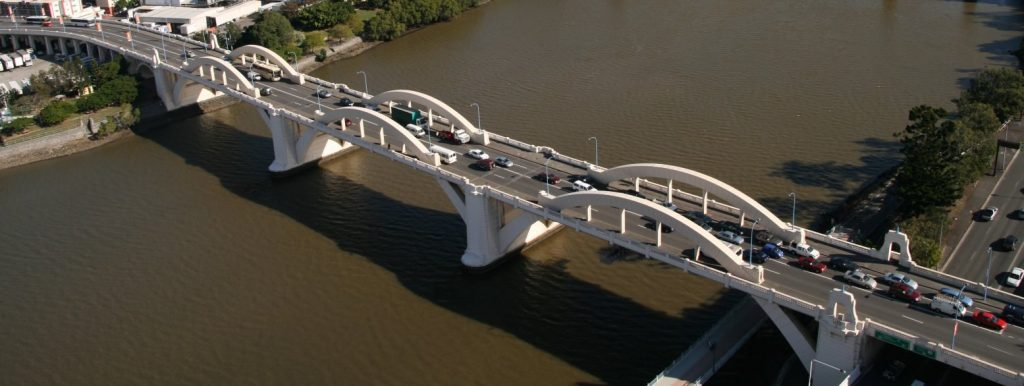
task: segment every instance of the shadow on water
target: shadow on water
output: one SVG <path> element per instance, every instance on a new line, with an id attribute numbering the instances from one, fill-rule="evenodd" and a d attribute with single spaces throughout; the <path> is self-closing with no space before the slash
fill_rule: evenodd
<path id="1" fill-rule="evenodd" d="M 197 118 L 200 124 L 144 131 L 140 135 L 181 156 L 188 163 L 213 174 L 225 188 L 242 198 L 280 212 L 335 242 L 339 249 L 360 255 L 393 273 L 404 287 L 425 300 L 508 333 L 610 384 L 639 384 L 650 380 L 711 326 L 709 316 L 724 313 L 743 295 L 732 291 L 695 309 L 672 315 L 649 308 L 633 300 L 573 277 L 566 269 L 567 260 L 543 261 L 515 258 L 499 268 L 482 275 L 465 274 L 459 261 L 465 242 L 464 226 L 459 215 L 408 205 L 324 169 L 316 168 L 285 179 L 272 180 L 266 170 L 273 153 L 271 140 L 234 129 L 207 116 Z M 411 235 L 415 237 L 388 237 L 386 243 L 355 239 L 356 235 Z M 223 149 L 200 149 L 210 134 L 230 137 L 217 141 Z M 331 162 L 346 162 L 344 158 Z"/>

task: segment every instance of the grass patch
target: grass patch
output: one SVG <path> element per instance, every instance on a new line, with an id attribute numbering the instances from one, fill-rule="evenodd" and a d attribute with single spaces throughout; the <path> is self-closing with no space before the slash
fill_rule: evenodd
<path id="1" fill-rule="evenodd" d="M 360 19 L 361 21 L 365 22 L 372 18 L 376 15 L 378 11 L 377 9 L 371 10 L 367 10 L 357 9 L 356 12 L 356 17 Z"/>

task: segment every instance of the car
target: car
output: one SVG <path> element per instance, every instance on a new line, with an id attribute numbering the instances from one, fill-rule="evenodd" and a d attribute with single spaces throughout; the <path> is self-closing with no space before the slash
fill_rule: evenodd
<path id="1" fill-rule="evenodd" d="M 319 97 L 320 98 L 328 98 L 332 96 L 332 94 L 329 90 L 325 89 L 321 89 L 317 91 L 315 95 Z"/>
<path id="2" fill-rule="evenodd" d="M 556 184 L 561 180 L 558 176 L 551 173 L 541 173 L 534 177 L 541 181 L 551 184 Z"/>
<path id="3" fill-rule="evenodd" d="M 821 273 L 825 272 L 827 266 L 816 259 L 810 257 L 802 256 L 797 260 L 797 265 L 802 268 L 808 270 L 812 272 Z"/>
<path id="4" fill-rule="evenodd" d="M 261 75 L 253 71 L 249 71 L 246 76 L 247 76 L 248 79 L 257 81 L 262 80 L 262 79 Z"/>
<path id="5" fill-rule="evenodd" d="M 1023 326 L 1024 326 L 1024 307 L 1019 306 L 1009 303 L 1007 303 L 1002 312 L 1001 317 L 1008 322 Z"/>
<path id="6" fill-rule="evenodd" d="M 659 205 L 663 206 L 673 211 L 678 211 L 679 207 L 675 204 L 671 202 L 664 201 L 657 199 L 655 199 L 652 201 Z"/>
<path id="7" fill-rule="evenodd" d="M 1014 287 L 1019 287 L 1021 280 L 1024 275 L 1024 269 L 1018 267 L 1014 267 L 1008 274 L 1006 280 L 1006 285 Z"/>
<path id="8" fill-rule="evenodd" d="M 43 21 L 41 24 L 42 27 L 53 27 L 53 22 L 51 21 Z"/>
<path id="9" fill-rule="evenodd" d="M 971 319 L 977 324 L 986 327 L 999 330 L 1004 330 L 1007 324 L 1006 321 L 1000 318 L 993 313 L 982 309 L 975 309 L 971 317 Z"/>
<path id="10" fill-rule="evenodd" d="M 502 167 L 509 168 L 513 166 L 513 160 L 512 162 L 509 158 L 502 156 L 497 156 L 494 161 L 497 165 Z"/>
<path id="11" fill-rule="evenodd" d="M 647 199 L 647 196 L 641 192 L 638 192 L 640 191 L 629 189 L 626 193 L 633 196 L 643 199 Z"/>
<path id="12" fill-rule="evenodd" d="M 273 90 L 271 88 L 267 87 L 262 87 L 264 88 L 260 88 L 260 95 L 266 96 L 271 95 L 272 95 Z"/>
<path id="13" fill-rule="evenodd" d="M 837 256 L 831 258 L 828 263 L 828 267 L 832 269 L 840 272 L 844 272 L 856 270 L 860 267 L 847 257 L 841 256 Z"/>
<path id="14" fill-rule="evenodd" d="M 730 231 L 739 234 L 743 233 L 743 230 L 738 224 L 726 221 L 721 221 L 714 224 L 718 230 L 723 231 Z"/>
<path id="15" fill-rule="evenodd" d="M 816 259 L 820 256 L 820 252 L 812 247 L 805 243 L 792 244 L 791 248 L 794 254 L 801 256 L 810 257 Z"/>
<path id="16" fill-rule="evenodd" d="M 720 231 L 715 234 L 716 237 L 720 239 L 728 242 L 734 244 L 741 245 L 744 241 L 743 237 L 731 231 Z"/>
<path id="17" fill-rule="evenodd" d="M 1009 216 L 1011 219 L 1024 220 L 1024 208 L 1020 209 L 1018 209 L 1011 213 Z"/>
<path id="18" fill-rule="evenodd" d="M 347 127 L 352 126 L 353 123 L 354 122 L 348 119 L 345 119 L 344 121 L 344 125 Z"/>
<path id="19" fill-rule="evenodd" d="M 981 221 L 992 221 L 995 217 L 998 212 L 998 208 L 994 206 L 990 206 L 985 208 L 980 211 L 978 216 Z"/>
<path id="20" fill-rule="evenodd" d="M 185 50 L 185 57 L 188 58 L 193 58 L 197 55 L 194 52 Z"/>
<path id="21" fill-rule="evenodd" d="M 781 258 L 785 256 L 783 250 L 776 245 L 771 243 L 767 243 L 762 247 L 761 251 L 768 256 L 774 258 Z"/>
<path id="22" fill-rule="evenodd" d="M 941 288 L 939 291 L 940 294 L 959 300 L 964 306 L 969 308 L 973 306 L 973 299 L 968 296 L 961 291 L 957 289 L 949 288 Z"/>
<path id="23" fill-rule="evenodd" d="M 901 283 L 905 284 L 909 286 L 915 290 L 918 288 L 918 283 L 901 273 L 893 272 L 886 273 L 887 274 L 877 278 L 878 281 L 884 284 L 891 285 L 895 283 Z"/>
<path id="24" fill-rule="evenodd" d="M 763 251 L 754 254 L 751 258 L 752 262 L 756 264 L 763 264 L 767 262 L 770 258 L 770 256 Z"/>
<path id="25" fill-rule="evenodd" d="M 484 152 L 483 150 L 477 149 L 471 149 L 465 154 L 468 156 L 472 158 L 480 160 L 484 160 L 489 159 L 489 155 Z"/>
<path id="26" fill-rule="evenodd" d="M 1008 251 L 1014 251 L 1018 242 L 1018 238 L 1013 235 L 1009 235 L 1002 239 L 1000 243 L 1003 250 Z"/>
<path id="27" fill-rule="evenodd" d="M 843 276 L 844 281 L 852 285 L 870 290 L 874 290 L 877 286 L 877 282 L 871 277 L 858 269 L 854 269 L 845 272 Z"/>
<path id="28" fill-rule="evenodd" d="M 482 159 L 477 161 L 474 165 L 474 167 L 480 170 L 487 171 L 493 170 L 495 162 L 493 160 L 487 159 Z"/>
<path id="29" fill-rule="evenodd" d="M 921 297 L 920 291 L 917 290 L 902 282 L 895 282 L 890 285 L 888 291 L 889 295 L 897 299 L 906 300 L 912 303 L 917 303 Z"/>
<path id="30" fill-rule="evenodd" d="M 340 105 L 344 107 L 352 106 L 353 105 L 353 101 L 350 98 L 344 97 L 339 100 L 338 105 Z"/>
<path id="31" fill-rule="evenodd" d="M 652 219 L 648 219 L 644 218 L 648 221 L 645 225 L 646 228 L 653 230 L 657 228 L 657 222 Z M 661 233 L 672 233 L 675 229 L 669 225 L 662 223 L 661 228 Z"/>
<path id="32" fill-rule="evenodd" d="M 687 218 L 696 223 L 714 224 L 715 220 L 701 211 L 688 211 L 683 213 L 683 216 Z"/>
<path id="33" fill-rule="evenodd" d="M 780 247 L 784 244 L 783 240 L 777 236 L 765 230 L 761 230 L 754 233 L 754 237 L 757 242 L 763 244 L 774 244 Z"/>

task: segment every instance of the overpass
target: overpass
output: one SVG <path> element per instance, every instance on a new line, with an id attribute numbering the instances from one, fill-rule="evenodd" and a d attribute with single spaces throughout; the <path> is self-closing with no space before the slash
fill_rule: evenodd
<path id="1" fill-rule="evenodd" d="M 552 147 L 530 144 L 476 127 L 457 110 L 433 96 L 410 90 L 392 90 L 373 95 L 296 71 L 278 55 L 260 46 L 245 46 L 229 51 L 181 37 L 117 22 L 101 22 L 101 28 L 60 26 L 49 27 L 0 22 L 0 42 L 16 48 L 32 47 L 38 53 L 84 54 L 102 61 L 119 54 L 131 62 L 131 70 L 154 78 L 160 99 L 170 111 L 216 97 L 233 98 L 256 108 L 270 131 L 274 150 L 273 173 L 288 173 L 351 149 L 363 149 L 433 177 L 466 224 L 467 245 L 460 261 L 470 269 L 482 269 L 560 229 L 570 228 L 750 295 L 784 335 L 806 368 L 811 369 L 815 361 L 829 366 L 814 368 L 814 385 L 835 385 L 856 381 L 883 344 L 892 344 L 1005 385 L 1024 385 L 1023 330 L 1015 325 L 1000 333 L 961 322 L 956 347 L 949 346 L 955 320 L 886 297 L 882 292 L 847 288 L 830 275 L 810 273 L 791 266 L 791 259 L 773 260 L 763 265 L 748 264 L 723 242 L 676 211 L 646 198 L 651 197 L 693 208 L 722 220 L 735 220 L 743 229 L 768 231 L 790 242 L 807 242 L 831 256 L 849 256 L 881 273 L 893 258 L 902 270 L 920 283 L 924 293 L 946 286 L 981 291 L 984 285 L 916 266 L 910 255 L 907 235 L 891 230 L 879 250 L 838 240 L 782 221 L 755 200 L 719 179 L 678 166 L 642 163 L 605 168 L 558 152 Z M 399 104 L 421 110 L 428 118 L 428 125 L 439 130 L 464 129 L 471 137 L 470 144 L 443 145 L 463 154 L 472 147 L 513 159 L 513 167 L 479 171 L 464 159 L 446 165 L 428 148 L 439 139 L 417 138 L 384 113 Z M 549 172 L 564 176 L 589 177 L 601 190 L 573 192 L 565 182 L 550 184 L 533 176 Z M 281 81 L 254 81 L 242 75 L 253 61 L 276 64 L 283 70 Z M 1024 304 L 1020 297 L 989 289 L 985 309 L 998 310 L 1007 302 Z M 376 109 L 338 105 L 338 98 L 317 96 L 322 89 L 344 94 Z"/>

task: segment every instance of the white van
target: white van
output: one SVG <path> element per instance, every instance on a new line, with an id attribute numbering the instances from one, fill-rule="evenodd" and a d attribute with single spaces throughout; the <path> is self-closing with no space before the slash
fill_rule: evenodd
<path id="1" fill-rule="evenodd" d="M 404 126 L 406 127 L 405 128 L 416 137 L 419 138 L 423 137 L 426 133 L 424 129 L 421 127 L 417 125 L 412 124 L 408 124 Z"/>
<path id="2" fill-rule="evenodd" d="M 575 191 L 585 191 L 596 190 L 594 187 L 586 182 L 579 180 L 577 180 L 572 183 L 572 189 Z"/>
<path id="3" fill-rule="evenodd" d="M 957 299 L 943 295 L 938 294 L 935 295 L 930 304 L 931 309 L 950 316 L 958 317 L 962 317 L 966 315 L 967 311 L 961 302 Z"/>
<path id="4" fill-rule="evenodd" d="M 432 145 L 429 149 L 431 152 L 439 154 L 442 162 L 446 164 L 451 164 L 456 162 L 458 153 L 449 149 L 436 145 Z"/>

